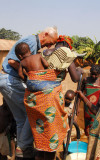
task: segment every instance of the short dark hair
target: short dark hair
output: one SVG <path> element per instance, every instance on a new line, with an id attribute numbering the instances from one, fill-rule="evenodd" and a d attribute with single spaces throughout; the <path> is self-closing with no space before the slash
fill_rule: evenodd
<path id="1" fill-rule="evenodd" d="M 94 71 L 98 74 L 100 74 L 100 65 L 96 65 L 94 63 L 91 67 L 90 72 L 93 73 Z"/>
<path id="2" fill-rule="evenodd" d="M 72 90 L 67 90 L 64 97 L 66 98 L 68 95 L 69 94 L 73 95 L 72 96 L 71 100 L 72 99 L 73 101 L 75 94 L 76 93 Z"/>
<path id="3" fill-rule="evenodd" d="M 29 45 L 27 43 L 23 42 L 19 43 L 18 43 L 15 48 L 15 54 L 18 55 L 20 54 L 23 55 L 29 51 L 30 51 Z"/>

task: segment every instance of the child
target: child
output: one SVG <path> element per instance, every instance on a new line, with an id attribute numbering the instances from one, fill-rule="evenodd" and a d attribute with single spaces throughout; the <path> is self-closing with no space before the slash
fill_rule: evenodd
<path id="1" fill-rule="evenodd" d="M 72 101 L 73 101 L 75 96 L 75 92 L 72 90 L 67 90 L 64 97 L 65 99 L 65 109 L 68 113 L 69 118 L 70 117 L 72 113 L 73 105 Z M 66 109 L 66 107 L 67 107 L 67 108 Z"/>
<path id="2" fill-rule="evenodd" d="M 18 72 L 20 77 L 24 80 L 25 80 L 25 74 L 27 77 L 27 73 L 30 71 L 33 71 L 42 70 L 48 67 L 48 63 L 40 54 L 32 55 L 30 50 L 28 44 L 27 44 L 23 42 L 19 43 L 17 46 L 16 44 L 15 50 L 16 56 L 21 60 Z"/>
<path id="3" fill-rule="evenodd" d="M 65 94 L 65 107 L 68 107 L 74 99 L 75 93 L 73 90 L 67 90 L 67 92 Z"/>

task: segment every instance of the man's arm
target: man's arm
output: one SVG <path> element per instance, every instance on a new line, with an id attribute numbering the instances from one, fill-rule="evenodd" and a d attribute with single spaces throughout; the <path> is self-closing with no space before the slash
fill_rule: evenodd
<path id="1" fill-rule="evenodd" d="M 20 62 L 19 64 L 19 62 L 12 59 L 9 59 L 8 62 L 8 64 L 14 68 L 14 69 L 18 70 Z"/>

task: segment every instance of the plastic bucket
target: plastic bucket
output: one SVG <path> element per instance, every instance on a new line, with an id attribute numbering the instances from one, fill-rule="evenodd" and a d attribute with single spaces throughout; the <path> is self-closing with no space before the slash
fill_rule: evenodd
<path id="1" fill-rule="evenodd" d="M 78 152 L 85 153 L 87 152 L 87 148 L 88 144 L 85 142 L 80 141 L 76 142 L 78 141 L 73 141 L 69 144 L 68 148 L 68 152 L 71 153 L 78 153 L 76 152 L 80 153 Z"/>

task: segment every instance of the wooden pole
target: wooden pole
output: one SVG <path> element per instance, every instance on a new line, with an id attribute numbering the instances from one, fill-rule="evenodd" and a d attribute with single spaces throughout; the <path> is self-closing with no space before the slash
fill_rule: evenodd
<path id="1" fill-rule="evenodd" d="M 68 131 L 67 140 L 66 147 L 65 145 L 63 146 L 64 148 L 63 160 L 65 160 L 67 155 L 68 155 L 68 148 L 70 140 L 72 128 L 74 120 L 74 117 L 77 112 L 77 108 L 78 98 L 78 93 L 76 93 L 74 104 L 72 117 L 71 120 L 70 127 L 69 125 L 70 130 Z M 81 73 L 80 79 L 77 86 L 77 90 L 80 90 L 82 79 L 82 75 Z"/>

